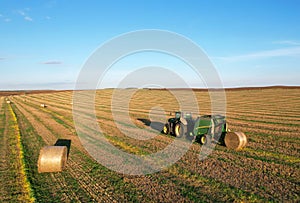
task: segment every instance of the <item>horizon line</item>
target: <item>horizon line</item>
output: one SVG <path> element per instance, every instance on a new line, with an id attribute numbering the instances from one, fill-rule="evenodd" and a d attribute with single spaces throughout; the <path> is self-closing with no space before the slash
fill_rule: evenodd
<path id="1" fill-rule="evenodd" d="M 300 85 L 268 85 L 264 86 L 243 86 L 227 87 L 221 88 L 215 87 L 211 88 L 203 87 L 180 88 L 180 87 L 160 88 L 153 87 L 145 88 L 131 87 L 121 88 L 111 87 L 95 89 L 15 89 L 17 90 L 9 89 L 5 89 L 1 90 L 0 88 L 0 92 L 37 92 L 41 91 L 42 92 L 51 91 L 55 92 L 64 91 L 77 91 L 92 90 L 96 90 L 115 89 L 138 89 L 143 90 L 141 89 L 150 90 L 169 90 L 167 89 L 176 90 L 183 90 L 187 89 L 198 90 L 222 90 L 220 89 L 228 90 L 232 90 L 254 89 L 261 89 L 280 88 L 288 88 L 286 89 L 300 88 Z"/>

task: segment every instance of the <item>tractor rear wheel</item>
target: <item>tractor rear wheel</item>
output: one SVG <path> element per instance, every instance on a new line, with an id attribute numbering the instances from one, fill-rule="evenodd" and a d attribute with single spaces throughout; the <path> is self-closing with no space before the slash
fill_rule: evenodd
<path id="1" fill-rule="evenodd" d="M 174 132 L 175 136 L 179 138 L 183 136 L 186 132 L 186 126 L 182 123 L 178 122 L 180 123 L 176 123 L 174 127 Z"/>
<path id="2" fill-rule="evenodd" d="M 163 128 L 163 133 L 167 135 L 168 133 L 169 135 L 170 128 L 168 123 L 166 123 Z"/>

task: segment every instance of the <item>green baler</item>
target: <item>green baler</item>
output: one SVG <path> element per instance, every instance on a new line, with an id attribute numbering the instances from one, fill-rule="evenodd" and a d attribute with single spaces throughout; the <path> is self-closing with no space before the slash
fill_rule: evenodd
<path id="1" fill-rule="evenodd" d="M 201 144 L 205 144 L 212 141 L 218 142 L 220 144 L 225 144 L 228 148 L 239 149 L 245 146 L 247 142 L 247 139 L 244 133 L 238 132 L 230 132 L 228 129 L 225 116 L 219 115 L 207 115 L 199 116 L 194 120 L 191 113 L 184 113 L 177 111 L 174 118 L 169 118 L 167 123 L 165 124 L 162 132 L 165 134 L 171 134 L 177 137 L 187 136 L 186 138 L 198 141 Z"/>

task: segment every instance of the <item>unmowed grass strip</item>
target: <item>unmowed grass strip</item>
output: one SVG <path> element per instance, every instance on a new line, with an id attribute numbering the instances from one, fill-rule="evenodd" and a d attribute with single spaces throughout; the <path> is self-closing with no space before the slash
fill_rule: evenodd
<path id="1" fill-rule="evenodd" d="M 1 97 L 0 102 L 0 135 L 2 135 L 3 137 L 5 126 L 5 116 L 3 102 L 4 102 Z"/>
<path id="2" fill-rule="evenodd" d="M 3 104 L 2 98 L 0 98 L 1 101 L 0 106 L 1 106 L 0 111 L 0 141 L 1 139 L 0 146 L 0 194 L 0 202 L 7 201 L 9 200 L 11 195 L 9 194 L 11 193 L 8 187 L 10 182 L 11 178 L 9 171 L 9 162 L 7 156 L 8 158 L 8 152 L 7 147 L 8 149 L 7 140 L 7 136 L 3 133 L 5 133 L 5 128 L 7 131 L 6 124 L 6 110 L 7 106 Z"/>
<path id="3" fill-rule="evenodd" d="M 33 202 L 35 201 L 34 193 L 31 187 L 30 181 L 29 181 L 27 176 L 28 174 L 23 148 L 23 144 L 21 138 L 21 134 L 18 123 L 17 118 L 11 106 L 12 105 L 7 105 L 6 111 L 8 119 L 7 128 L 8 143 L 10 167 L 10 175 L 15 178 L 15 188 L 14 185 L 11 189 L 12 193 L 11 195 L 12 201 Z"/>

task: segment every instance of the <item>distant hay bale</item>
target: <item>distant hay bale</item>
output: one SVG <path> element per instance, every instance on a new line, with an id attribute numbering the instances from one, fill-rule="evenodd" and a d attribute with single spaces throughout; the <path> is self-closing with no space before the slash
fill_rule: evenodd
<path id="1" fill-rule="evenodd" d="M 8 105 L 9 104 L 12 102 L 9 100 L 6 101 Z"/>
<path id="2" fill-rule="evenodd" d="M 61 172 L 64 168 L 66 166 L 67 158 L 67 147 L 65 146 L 45 146 L 47 147 L 43 147 L 40 152 L 38 162 L 38 171 L 39 173 L 50 172 Z"/>
<path id="3" fill-rule="evenodd" d="M 243 148 L 247 143 L 247 139 L 246 135 L 242 132 L 228 132 L 225 137 L 225 143 L 226 147 L 230 149 L 239 150 Z"/>
<path id="4" fill-rule="evenodd" d="M 43 108 L 46 108 L 48 106 L 45 104 L 41 104 L 42 109 Z"/>

